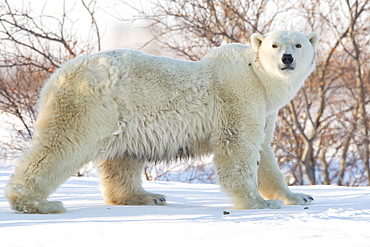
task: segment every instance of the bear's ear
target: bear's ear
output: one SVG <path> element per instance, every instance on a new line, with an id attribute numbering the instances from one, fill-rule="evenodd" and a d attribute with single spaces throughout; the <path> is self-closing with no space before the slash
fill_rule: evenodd
<path id="1" fill-rule="evenodd" d="M 261 44 L 265 37 L 262 35 L 257 33 L 253 33 L 255 34 L 252 34 L 251 39 L 251 43 L 254 50 L 256 51 L 260 48 Z"/>
<path id="2" fill-rule="evenodd" d="M 316 50 L 319 40 L 319 35 L 315 32 L 310 33 L 312 34 L 307 35 L 307 37 L 311 43 L 314 49 Z"/>

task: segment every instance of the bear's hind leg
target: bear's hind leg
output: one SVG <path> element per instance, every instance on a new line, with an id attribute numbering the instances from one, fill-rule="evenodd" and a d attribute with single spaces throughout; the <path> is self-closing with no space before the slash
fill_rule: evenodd
<path id="1" fill-rule="evenodd" d="M 47 200 L 48 196 L 52 193 L 64 182 L 87 162 L 94 158 L 110 139 L 117 127 L 118 112 L 115 110 L 115 106 L 109 98 L 99 98 L 89 101 L 87 97 L 80 97 L 72 93 L 68 94 L 63 90 L 59 95 L 51 94 L 47 102 L 44 103 L 42 110 L 35 126 L 35 138 L 31 148 L 18 165 L 8 183 L 5 190 L 5 193 L 13 209 L 21 213 L 63 213 L 65 210 L 61 202 L 51 202 Z"/>
<path id="2" fill-rule="evenodd" d="M 12 209 L 18 212 L 31 214 L 38 213 L 44 214 L 53 213 L 61 213 L 65 211 L 62 203 L 58 201 L 48 201 L 47 197 L 53 192 L 77 170 L 83 164 L 79 157 L 69 158 L 68 155 L 63 155 L 65 150 L 57 150 L 53 148 L 43 146 L 35 144 L 19 164 L 7 185 L 5 191 L 6 196 L 11 204 Z"/>
<path id="3" fill-rule="evenodd" d="M 101 187 L 106 204 L 117 205 L 163 205 L 167 203 L 164 195 L 149 193 L 143 189 L 141 175 L 142 177 L 145 162 L 128 157 L 116 157 L 102 161 L 99 168 L 101 180 Z"/>

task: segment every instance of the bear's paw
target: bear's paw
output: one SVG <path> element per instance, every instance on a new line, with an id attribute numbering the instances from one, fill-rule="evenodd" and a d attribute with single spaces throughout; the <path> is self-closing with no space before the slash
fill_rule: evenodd
<path id="1" fill-rule="evenodd" d="M 275 209 L 281 209 L 283 206 L 283 201 L 277 199 L 274 199 L 270 200 L 266 200 L 266 208 Z"/>
<path id="2" fill-rule="evenodd" d="M 314 198 L 311 196 L 306 194 L 300 193 L 292 193 L 292 194 L 285 202 L 286 205 L 310 205 L 313 200 L 314 202 Z"/>
<path id="3" fill-rule="evenodd" d="M 165 205 L 166 203 L 166 199 L 164 195 L 158 194 L 148 193 L 144 193 L 146 194 L 137 194 L 131 195 L 123 200 L 122 205 Z"/>
<path id="4" fill-rule="evenodd" d="M 37 201 L 27 202 L 23 200 L 21 203 L 13 203 L 12 208 L 16 211 L 20 213 L 29 214 L 56 214 L 63 213 L 66 211 L 64 207 L 62 202 L 58 201 Z"/>

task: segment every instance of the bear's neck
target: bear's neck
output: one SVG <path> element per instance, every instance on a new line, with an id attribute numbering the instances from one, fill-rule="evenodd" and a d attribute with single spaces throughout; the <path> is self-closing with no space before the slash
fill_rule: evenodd
<path id="1" fill-rule="evenodd" d="M 303 85 L 304 81 L 302 78 L 292 77 L 291 78 L 285 77 L 273 77 L 265 73 L 261 73 L 257 75 L 260 82 L 265 90 L 265 95 L 267 104 L 266 107 L 267 113 L 272 113 L 277 111 L 289 102 L 295 96 L 298 91 Z"/>

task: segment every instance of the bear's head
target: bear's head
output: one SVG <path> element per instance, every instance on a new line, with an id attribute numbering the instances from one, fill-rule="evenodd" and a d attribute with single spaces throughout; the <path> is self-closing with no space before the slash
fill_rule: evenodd
<path id="1" fill-rule="evenodd" d="M 312 71 L 315 67 L 316 51 L 319 38 L 318 34 L 314 32 L 306 36 L 300 32 L 296 31 L 276 31 L 263 35 L 255 33 L 251 37 L 251 43 L 256 56 L 255 60 L 259 68 L 262 68 L 270 77 L 275 76 L 278 78 L 300 78 L 305 79 Z"/>

